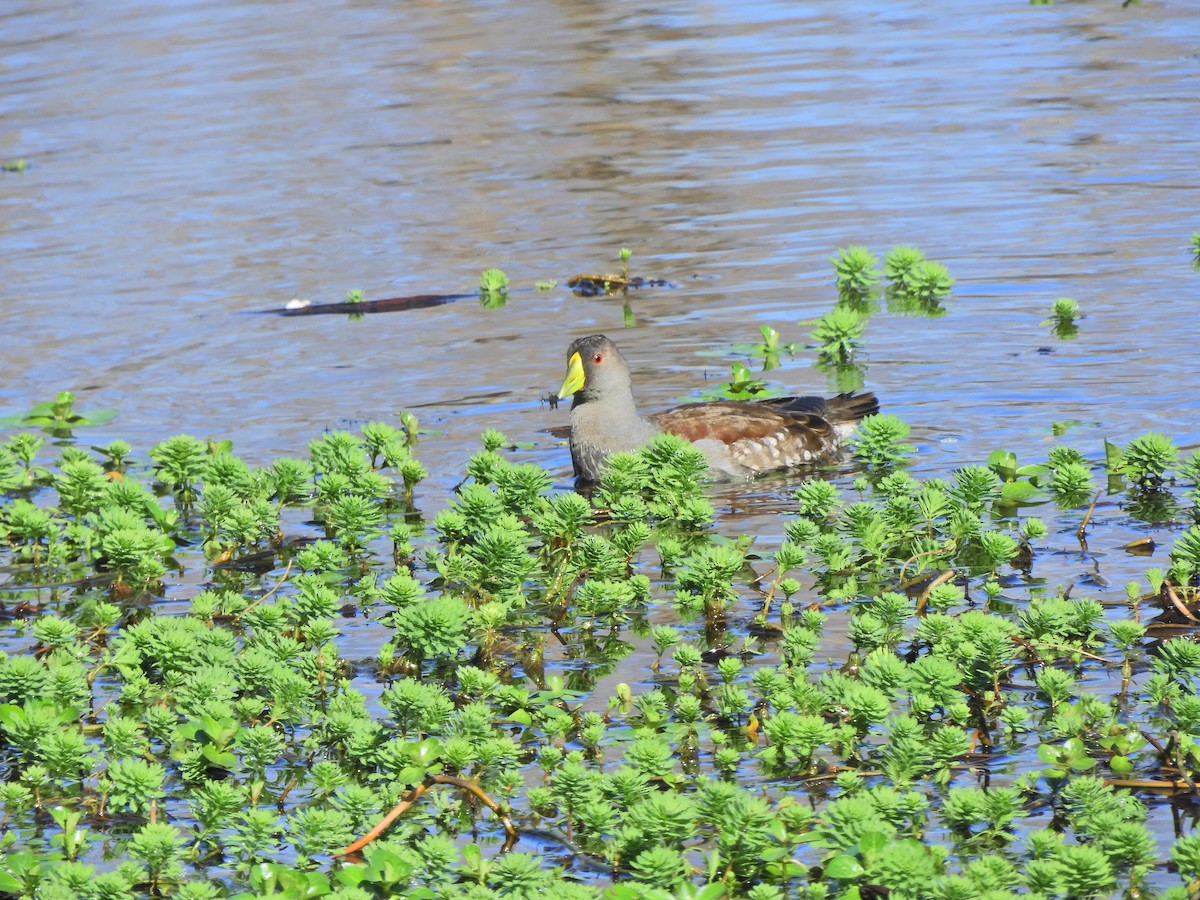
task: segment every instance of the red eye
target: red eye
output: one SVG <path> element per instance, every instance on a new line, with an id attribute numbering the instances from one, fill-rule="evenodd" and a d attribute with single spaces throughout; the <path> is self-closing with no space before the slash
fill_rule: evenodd
<path id="1" fill-rule="evenodd" d="M 603 354 L 599 353 L 596 353 L 593 358 L 593 362 L 596 364 L 602 363 L 603 359 Z"/>

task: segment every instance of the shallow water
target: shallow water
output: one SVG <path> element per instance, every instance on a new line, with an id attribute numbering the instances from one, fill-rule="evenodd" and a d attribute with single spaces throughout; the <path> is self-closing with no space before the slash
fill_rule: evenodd
<path id="1" fill-rule="evenodd" d="M 592 4 L 340 4 L 317 17 L 289 3 L 201 4 L 8 4 L 0 21 L 6 113 L 0 123 L 0 156 L 28 158 L 30 170 L 0 178 L 5 243 L 3 411 L 15 413 L 68 388 L 87 406 L 121 409 L 110 430 L 137 443 L 180 432 L 232 439 L 252 459 L 297 452 L 318 429 L 419 407 L 423 423 L 448 432 L 424 447 L 436 478 L 450 478 L 484 426 L 498 426 L 520 441 L 566 419 L 537 401 L 560 380 L 564 345 L 578 333 L 623 331 L 620 304 L 565 292 L 515 294 L 506 310 L 488 311 L 468 302 L 351 322 L 341 317 L 278 318 L 247 315 L 298 297 L 335 302 L 353 287 L 370 297 L 471 290 L 482 267 L 501 265 L 517 286 L 616 266 L 616 249 L 632 247 L 634 273 L 670 279 L 679 286 L 634 297 L 639 327 L 619 334 L 652 409 L 726 376 L 731 342 L 755 340 L 761 323 L 800 343 L 834 300 L 828 256 L 839 246 L 915 243 L 959 278 L 948 316 L 933 320 L 878 314 L 867 328 L 867 385 L 924 437 L 929 468 L 943 468 L 1004 445 L 1025 456 L 1043 450 L 1050 421 L 1075 418 L 1093 425 L 1070 436 L 1088 449 L 1156 427 L 1194 443 L 1197 384 L 1183 305 L 1197 295 L 1186 247 L 1197 205 L 1194 73 L 1200 9 L 1091 3 L 1042 8 L 979 2 L 950 15 L 930 4 L 844 4 L 839 12 L 803 14 L 787 3 L 594 9 Z M 1076 297 L 1086 314 L 1078 340 L 1058 343 L 1040 323 L 1058 295 Z M 772 376 L 801 393 L 828 389 L 805 351 Z M 566 472 L 567 454 L 548 441 L 540 461 Z"/>
<path id="2" fill-rule="evenodd" d="M 69 388 L 82 409 L 119 408 L 112 424 L 77 433 L 89 445 L 120 437 L 141 450 L 174 433 L 231 440 L 250 463 L 299 454 L 319 431 L 416 411 L 425 429 L 419 456 L 432 475 L 417 494 L 427 516 L 439 510 L 486 427 L 537 445 L 514 456 L 545 465 L 569 486 L 570 455 L 548 430 L 567 421 L 540 398 L 558 387 L 570 338 L 599 330 L 616 337 L 631 362 L 645 408 L 662 408 L 727 377 L 732 343 L 756 341 L 760 324 L 801 345 L 835 298 L 829 257 L 839 246 L 916 244 L 959 279 L 943 318 L 876 313 L 867 328 L 865 386 L 914 428 L 917 475 L 943 474 L 1004 447 L 1026 461 L 1044 460 L 1054 421 L 1079 420 L 1063 440 L 1099 460 L 1104 437 L 1122 443 L 1147 430 L 1163 430 L 1189 449 L 1200 443 L 1192 309 L 1200 282 L 1186 245 L 1197 227 L 1198 6 L 1150 3 L 1126 10 L 1114 1 L 1039 6 L 980 0 L 957 4 L 852 2 L 808 12 L 791 3 L 687 4 L 344 2 L 313 12 L 297 2 L 89 4 L 11 0 L 0 11 L 0 161 L 27 158 L 28 172 L 0 174 L 4 354 L 0 414 L 16 414 Z M 1105 497 L 1085 554 L 1073 536 L 1079 514 L 1054 519 L 1034 574 L 1114 602 L 1148 564 L 1119 548 L 1145 532 L 1168 544 L 1171 533 L 1116 516 L 1118 499 Z M 473 300 L 361 319 L 259 315 L 296 297 L 334 303 L 355 287 L 371 298 L 471 290 L 486 267 L 504 267 L 515 288 L 505 309 L 486 310 Z M 795 477 L 714 489 L 724 530 L 776 540 Z M 625 330 L 620 300 L 575 297 L 562 286 L 573 273 L 616 270 L 619 247 L 633 249 L 632 273 L 673 282 L 631 297 L 637 327 Z M 799 394 L 832 389 L 803 348 L 767 377 Z M 1085 311 L 1077 340 L 1060 342 L 1042 321 L 1058 296 L 1073 296 Z M 372 656 L 379 638 L 366 628 L 357 651 Z M 560 287 L 543 294 L 526 289 L 552 277 Z"/>
<path id="3" fill-rule="evenodd" d="M 112 424 L 79 434 L 93 444 L 118 436 L 142 449 L 174 433 L 229 439 L 251 463 L 298 454 L 318 431 L 415 411 L 431 434 L 420 448 L 431 477 L 418 495 L 424 512 L 437 511 L 485 427 L 538 446 L 518 453 L 569 479 L 569 454 L 547 431 L 567 419 L 540 399 L 559 384 L 568 340 L 593 330 L 615 334 L 631 361 L 645 408 L 661 408 L 727 377 L 732 343 L 754 341 L 764 323 L 800 345 L 835 298 L 828 258 L 838 246 L 916 244 L 959 279 L 944 318 L 874 314 L 866 332 L 865 384 L 915 429 L 918 474 L 944 473 L 1002 447 L 1029 461 L 1045 458 L 1052 421 L 1079 420 L 1064 440 L 1099 459 L 1105 436 L 1119 442 L 1156 428 L 1190 447 L 1200 442 L 1190 309 L 1200 277 L 1191 269 L 1186 239 L 1197 226 L 1195 48 L 1200 9 L 1091 3 L 1044 8 L 977 2 L 951 16 L 933 5 L 856 3 L 808 14 L 785 2 L 594 9 L 592 4 L 341 4 L 316 17 L 289 3 L 199 4 L 9 4 L 0 21 L 6 113 L 0 121 L 0 158 L 28 158 L 30 170 L 0 178 L 5 280 L 0 326 L 7 340 L 0 412 L 18 413 L 66 388 L 79 394 L 79 408 L 119 408 Z M 486 311 L 473 301 L 361 319 L 258 315 L 298 297 L 332 303 L 357 287 L 369 298 L 473 290 L 478 271 L 494 264 L 506 269 L 515 288 L 506 309 Z M 561 286 L 575 272 L 616 270 L 618 247 L 634 249 L 633 272 L 675 284 L 632 296 L 637 328 L 624 329 L 620 301 L 577 298 Z M 729 530 L 766 534 L 791 482 L 777 480 L 726 494 Z M 768 377 L 801 394 L 832 388 L 803 348 Z M 1073 296 L 1085 312 L 1076 341 L 1059 341 L 1043 323 L 1052 299 Z M 1116 591 L 1127 579 L 1119 553 L 1108 578 Z M 547 294 L 526 290 L 547 277 L 561 285 Z"/>

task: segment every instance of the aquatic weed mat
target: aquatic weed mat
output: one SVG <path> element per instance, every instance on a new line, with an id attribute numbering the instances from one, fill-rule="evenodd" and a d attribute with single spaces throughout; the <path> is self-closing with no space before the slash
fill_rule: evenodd
<path id="1" fill-rule="evenodd" d="M 856 468 L 787 488 L 771 535 L 723 535 L 696 451 L 672 438 L 614 460 L 591 495 L 552 489 L 552 477 L 488 432 L 453 495 L 430 510 L 414 433 L 378 423 L 313 439 L 304 455 L 251 468 L 224 446 L 180 435 L 141 453 L 120 442 L 92 449 L 21 432 L 0 445 L 0 761 L 3 826 L 0 894 L 43 897 L 703 896 L 955 898 L 1141 896 L 1186 898 L 1200 876 L 1200 838 L 1193 833 L 1200 675 L 1196 458 L 1182 462 L 1166 437 L 1145 436 L 1096 460 L 1064 445 L 1026 466 L 1004 452 L 936 479 L 907 474 L 903 424 L 885 416 L 866 422 L 854 447 Z M 1087 537 L 1141 534 L 1129 553 L 1166 534 L 1173 542 L 1166 567 L 1148 567 L 1121 592 L 1033 574 L 1066 557 L 1078 569 L 1100 563 Z"/>

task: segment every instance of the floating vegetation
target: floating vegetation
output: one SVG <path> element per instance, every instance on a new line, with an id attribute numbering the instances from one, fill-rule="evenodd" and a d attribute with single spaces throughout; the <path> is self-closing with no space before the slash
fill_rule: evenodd
<path id="1" fill-rule="evenodd" d="M 575 275 L 567 281 L 567 286 L 582 297 L 622 295 L 626 294 L 631 290 L 660 287 L 671 287 L 670 282 L 660 279 L 650 279 L 630 275 L 629 263 L 633 252 L 627 248 L 621 248 L 618 254 L 622 269 L 620 274 L 583 274 Z M 630 327 L 634 324 L 632 312 L 627 308 L 625 312 L 626 327 Z"/>
<path id="2" fill-rule="evenodd" d="M 1074 299 L 1064 297 L 1056 299 L 1051 306 L 1051 318 L 1059 323 L 1073 323 L 1078 318 L 1080 313 L 1078 304 Z"/>
<path id="3" fill-rule="evenodd" d="M 102 410 L 85 413 L 78 412 L 74 407 L 76 396 L 67 390 L 58 393 L 55 400 L 38 404 L 23 415 L 0 417 L 0 427 L 39 427 L 56 437 L 65 438 L 70 437 L 74 428 L 97 426 L 106 424 L 118 415 L 117 410 Z"/>
<path id="4" fill-rule="evenodd" d="M 1064 297 L 1056 299 L 1052 304 L 1049 319 L 1042 323 L 1050 325 L 1056 336 L 1062 339 L 1072 339 L 1077 336 L 1079 330 L 1075 320 L 1080 316 L 1080 309 L 1076 300 Z"/>
<path id="5" fill-rule="evenodd" d="M 1017 513 L 1029 501 L 1053 502 L 1059 521 L 1095 528 L 1092 464 L 1073 448 L 1055 447 L 1043 464 L 1000 452 L 947 478 L 916 479 L 906 472 L 908 426 L 892 415 L 868 417 L 852 445 L 861 475 L 801 484 L 774 547 L 719 536 L 696 449 L 667 435 L 636 454 L 617 454 L 591 498 L 552 490 L 552 473 L 507 458 L 505 436 L 488 431 L 450 500 L 429 519 L 415 504 L 425 470 L 414 455 L 416 420 L 321 435 L 299 456 L 252 468 L 222 445 L 176 435 L 141 454 L 122 441 L 89 450 L 18 433 L 0 445 L 0 561 L 6 574 L 0 672 L 0 761 L 5 769 L 0 892 L 44 896 L 529 896 L 827 896 L 885 888 L 891 897 L 1102 896 L 1129 891 L 1183 899 L 1200 876 L 1200 834 L 1161 847 L 1149 823 L 1200 777 L 1195 690 L 1200 671 L 1200 525 L 1180 529 L 1166 569 L 1148 569 L 1115 607 L 1029 577 L 1050 531 L 1042 518 Z M 1113 453 L 1130 491 L 1167 493 L 1198 522 L 1198 457 L 1181 462 L 1167 437 L 1146 434 Z M 545 857 L 511 849 L 528 835 L 554 851 Z M 828 643 L 835 620 L 849 643 Z"/>
<path id="6" fill-rule="evenodd" d="M 863 299 L 871 295 L 881 275 L 877 268 L 878 260 L 867 248 L 856 245 L 839 249 L 831 259 L 834 265 L 837 289 L 841 299 L 851 301 Z"/>
<path id="7" fill-rule="evenodd" d="M 811 336 L 818 344 L 817 349 L 818 355 L 834 362 L 849 362 L 862 345 L 862 338 L 867 322 L 867 317 L 847 307 L 838 306 L 820 319 Z"/>
<path id="8" fill-rule="evenodd" d="M 671 287 L 671 282 L 660 279 L 647 279 L 636 276 L 626 280 L 623 276 L 614 274 L 580 274 L 568 279 L 567 284 L 577 295 L 585 297 L 613 295 L 631 290 L 648 288 Z"/>
<path id="9" fill-rule="evenodd" d="M 715 388 L 700 391 L 700 400 L 760 400 L 784 395 L 781 388 L 771 386 L 763 379 L 758 377 L 743 363 L 735 361 L 730 366 L 730 380 L 722 383 Z"/>
<path id="10" fill-rule="evenodd" d="M 918 247 L 901 245 L 893 248 L 885 255 L 884 273 L 893 284 L 900 288 L 907 289 L 915 283 L 915 268 L 926 259 L 924 254 Z"/>
<path id="11" fill-rule="evenodd" d="M 509 281 L 508 277 L 503 270 L 496 268 L 489 268 L 480 273 L 479 280 L 479 296 L 481 305 L 485 308 L 490 309 L 501 308 L 507 304 Z"/>
<path id="12" fill-rule="evenodd" d="M 945 266 L 932 260 L 922 260 L 914 265 L 908 273 L 903 284 L 899 285 L 901 292 L 905 293 L 923 307 L 932 307 L 949 294 L 955 281 Z"/>
<path id="13" fill-rule="evenodd" d="M 927 259 L 918 247 L 903 245 L 894 247 L 887 253 L 881 272 L 877 257 L 866 247 L 855 245 L 839 249 L 832 258 L 838 295 L 834 309 L 819 320 L 811 336 L 817 343 L 818 358 L 815 365 L 826 373 L 832 387 L 842 392 L 858 390 L 864 386 L 866 365 L 860 354 L 863 333 L 871 315 L 878 310 L 879 281 L 885 274 L 889 281 L 885 291 L 888 312 L 935 317 L 946 314 L 941 301 L 949 296 L 955 280 L 943 264 Z"/>

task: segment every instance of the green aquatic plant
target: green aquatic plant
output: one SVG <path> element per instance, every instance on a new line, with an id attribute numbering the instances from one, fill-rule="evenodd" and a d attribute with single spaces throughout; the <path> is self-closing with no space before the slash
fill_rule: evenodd
<path id="1" fill-rule="evenodd" d="M 207 447 L 203 442 L 188 435 L 177 435 L 151 448 L 149 455 L 155 464 L 156 472 L 160 480 L 182 498 L 195 497 L 195 486 L 203 471 L 207 454 Z"/>
<path id="2" fill-rule="evenodd" d="M 745 364 L 736 361 L 730 364 L 730 380 L 714 388 L 700 392 L 701 399 L 712 399 L 747 400 L 762 399 L 782 395 L 781 389 L 770 387 L 767 381 L 757 376 Z"/>
<path id="3" fill-rule="evenodd" d="M 73 428 L 96 426 L 106 424 L 118 415 L 117 410 L 100 410 L 87 413 L 77 412 L 74 407 L 76 396 L 68 391 L 60 391 L 54 400 L 38 404 L 23 415 L 0 418 L 0 426 L 13 425 L 24 427 L 39 427 L 56 437 L 70 437 Z"/>
<path id="4" fill-rule="evenodd" d="M 848 307 L 839 306 L 823 316 L 818 322 L 811 335 L 812 339 L 818 342 L 818 354 L 832 361 L 843 362 L 849 361 L 862 346 L 862 338 L 868 318 Z"/>
<path id="5" fill-rule="evenodd" d="M 885 262 L 885 271 L 890 281 L 887 293 L 889 310 L 896 313 L 938 316 L 946 312 L 939 302 L 949 295 L 955 280 L 944 265 L 932 260 L 928 260 L 918 248 L 910 246 L 896 246 L 888 253 Z"/>
<path id="6" fill-rule="evenodd" d="M 1178 451 L 1173 442 L 1163 434 L 1155 432 L 1149 432 L 1131 440 L 1122 451 L 1120 471 L 1139 488 L 1155 488 L 1162 484 L 1168 470 L 1178 463 Z"/>
<path id="7" fill-rule="evenodd" d="M 865 298 L 870 295 L 881 275 L 877 268 L 878 260 L 868 249 L 862 246 L 854 245 L 844 248 L 839 248 L 836 255 L 830 259 L 834 266 L 839 297 L 850 300 Z"/>
<path id="8" fill-rule="evenodd" d="M 479 284 L 481 292 L 486 293 L 502 293 L 507 291 L 509 283 L 508 277 L 503 270 L 496 268 L 490 268 L 483 271 L 479 278 Z"/>
<path id="9" fill-rule="evenodd" d="M 988 467 L 1001 479 L 1001 488 L 997 503 L 1004 506 L 1014 507 L 1038 502 L 1043 499 L 1045 479 L 1052 473 L 1051 466 L 1044 464 L 1019 465 L 1015 454 L 1008 451 L 994 451 L 988 458 Z"/>
<path id="10" fill-rule="evenodd" d="M 481 272 L 479 279 L 479 296 L 481 305 L 487 309 L 497 309 L 506 305 L 508 296 L 509 280 L 505 272 L 497 268 L 490 268 Z"/>
<path id="11" fill-rule="evenodd" d="M 1076 321 L 1080 314 L 1078 302 L 1070 298 L 1063 297 L 1055 300 L 1051 306 L 1050 318 L 1042 323 L 1051 326 L 1056 336 L 1062 339 L 1071 339 L 1077 336 L 1078 328 Z"/>
<path id="12" fill-rule="evenodd" d="M 762 325 L 759 330 L 762 337 L 762 342 L 734 344 L 730 349 L 734 353 L 744 353 L 752 357 L 763 358 L 763 371 L 768 371 L 779 366 L 780 354 L 784 352 L 791 354 L 796 350 L 796 345 L 792 343 L 781 344 L 779 332 L 770 325 Z"/>
<path id="13" fill-rule="evenodd" d="M 1089 501 L 1094 489 L 1090 466 L 1079 452 L 1070 448 L 1059 446 L 1051 449 L 1049 453 L 1048 465 L 1052 473 L 1046 487 L 1059 506 L 1068 507 L 1079 506 Z"/>
<path id="14" fill-rule="evenodd" d="M 1078 302 L 1070 298 L 1063 297 L 1057 299 L 1052 303 L 1051 310 L 1051 318 L 1058 324 L 1071 324 L 1080 314 Z"/>
<path id="15" fill-rule="evenodd" d="M 1132 778 L 1164 786 L 1199 773 L 1196 645 L 1180 636 L 1149 642 L 1151 614 L 1195 610 L 1200 541 L 1191 528 L 1175 529 L 1170 571 L 1148 569 L 1127 594 L 1127 616 L 1027 575 L 1044 536 L 1076 528 L 1079 510 L 1024 516 L 1025 501 L 1091 493 L 1091 463 L 1075 449 L 1054 446 L 1045 465 L 1023 465 L 1008 451 L 939 479 L 905 469 L 907 426 L 878 416 L 860 429 L 853 474 L 836 468 L 798 486 L 777 535 L 728 536 L 727 487 L 705 487 L 703 455 L 668 435 L 638 453 L 618 456 L 590 497 L 566 490 L 503 435 L 489 431 L 445 500 L 404 501 L 401 468 L 416 455 L 405 429 L 374 423 L 314 439 L 306 456 L 251 466 L 225 448 L 177 438 L 150 457 L 119 446 L 112 455 L 27 440 L 4 442 L 16 491 L 0 501 L 0 555 L 16 603 L 26 583 L 42 608 L 6 620 L 0 657 L 0 755 L 13 777 L 0 788 L 4 832 L 0 890 L 38 896 L 167 893 L 177 896 L 442 894 L 461 887 L 490 898 L 512 885 L 597 898 L 601 888 L 571 882 L 546 861 L 493 853 L 515 815 L 599 859 L 619 877 L 607 895 L 636 897 L 647 889 L 760 897 L 880 886 L 898 896 L 976 897 L 997 890 L 1083 896 L 1108 889 L 1169 891 L 1194 877 L 1187 837 L 1175 844 L 1180 876 L 1160 868 L 1146 823 L 1162 801 L 1116 793 L 1102 779 Z M 137 534 L 172 613 L 155 615 L 90 578 L 107 575 Z M 1040 753 L 1046 777 L 981 788 L 961 784 L 969 752 L 982 747 L 1028 761 Z M 1200 468 L 1133 447 L 1122 459 L 1162 478 L 1157 493 L 1187 495 Z M 1024 810 L 1053 807 L 1064 841 Z M 112 851 L 125 860 L 100 876 L 87 870 Z M 352 841 L 363 846 L 363 858 L 333 857 Z M 123 464 L 124 478 L 109 479 L 104 461 Z M 76 580 L 69 596 L 54 586 L 67 573 Z"/>
<path id="16" fill-rule="evenodd" d="M 945 266 L 932 260 L 924 260 L 915 264 L 909 272 L 906 281 L 906 292 L 920 304 L 931 307 L 937 305 L 939 301 L 949 295 L 955 281 Z"/>
<path id="17" fill-rule="evenodd" d="M 909 426 L 898 417 L 890 414 L 876 414 L 863 419 L 850 445 L 854 458 L 871 472 L 887 472 L 901 463 L 916 450 L 915 446 L 904 442 L 911 432 Z"/>
<path id="18" fill-rule="evenodd" d="M 891 249 L 885 256 L 884 273 L 892 283 L 893 287 L 902 290 L 909 290 L 912 285 L 913 274 L 915 267 L 925 259 L 924 252 L 913 246 L 899 245 Z"/>

